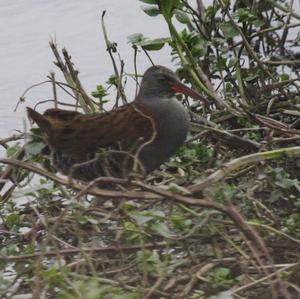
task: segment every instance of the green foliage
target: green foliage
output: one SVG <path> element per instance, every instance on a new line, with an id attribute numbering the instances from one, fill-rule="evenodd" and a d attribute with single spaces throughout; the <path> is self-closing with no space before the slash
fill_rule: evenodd
<path id="1" fill-rule="evenodd" d="M 239 296 L 245 298 L 265 298 L 267 285 L 258 284 L 242 289 L 250 280 L 259 281 L 266 274 L 254 265 L 264 262 L 271 274 L 283 265 L 293 265 L 298 252 L 300 235 L 299 160 L 298 156 L 277 156 L 269 162 L 270 156 L 257 162 L 256 155 L 246 166 L 242 163 L 248 154 L 286 147 L 299 146 L 299 86 L 297 61 L 299 38 L 290 35 L 290 31 L 299 29 L 298 15 L 281 8 L 279 2 L 268 3 L 264 1 L 254 2 L 241 0 L 231 4 L 227 1 L 216 1 L 199 10 L 191 1 L 169 0 L 140 0 L 145 4 L 144 11 L 149 16 L 162 15 L 170 31 L 169 37 L 148 38 L 141 32 L 127 37 L 136 55 L 150 55 L 149 51 L 159 51 L 166 45 L 171 46 L 171 58 L 181 81 L 193 87 L 203 98 L 178 97 L 190 111 L 192 125 L 187 142 L 161 168 L 142 178 L 135 173 L 119 184 L 83 186 L 81 191 L 73 187 L 83 182 L 65 181 L 66 186 L 48 179 L 4 163 L 0 165 L 3 188 L 1 193 L 0 282 L 0 297 L 7 297 L 7 289 L 14 290 L 16 297 L 36 292 L 35 297 L 72 299 L 79 298 L 94 299 L 185 298 L 233 299 L 233 294 L 228 290 L 240 288 Z M 110 42 L 106 36 L 107 46 L 113 56 L 120 55 L 114 62 L 122 61 L 122 78 L 112 74 L 104 84 L 98 84 L 92 94 L 100 111 L 114 89 L 127 93 L 124 84 L 128 73 L 127 62 L 123 60 L 115 42 Z M 49 150 L 45 145 L 40 129 L 33 128 L 26 139 L 25 154 L 17 163 L 39 163 L 50 172 L 57 173 L 50 165 Z M 2 141 L 8 157 L 14 159 L 22 150 L 20 139 Z M 284 274 L 277 277 L 276 282 L 283 278 L 283 285 L 294 285 L 291 268 L 284 268 Z M 237 163 L 234 171 L 222 172 L 222 166 L 231 161 Z M 264 240 L 273 264 L 259 246 Z M 203 187 L 201 191 L 193 193 L 194 185 Z M 105 150 L 99 148 L 99 158 L 107 154 Z M 240 218 L 233 218 L 233 207 Z M 253 229 L 256 234 L 249 237 Z"/>
<path id="2" fill-rule="evenodd" d="M 292 214 L 288 217 L 284 219 L 282 219 L 283 231 L 284 232 L 298 239 L 300 238 L 300 215 L 296 210 L 296 212 Z"/>
<path id="3" fill-rule="evenodd" d="M 188 14 L 183 11 L 178 9 L 174 9 L 173 12 L 176 18 L 180 23 L 185 24 L 189 24 L 191 21 L 188 15 Z"/>
<path id="4" fill-rule="evenodd" d="M 118 82 L 118 79 L 116 75 L 111 75 L 106 83 L 110 85 L 112 85 L 117 86 Z"/>
<path id="5" fill-rule="evenodd" d="M 260 173 L 258 178 L 262 183 L 263 181 L 263 186 L 264 190 L 272 190 L 270 193 L 269 198 L 269 202 L 271 203 L 275 203 L 286 198 L 286 194 L 298 184 L 297 180 L 293 179 L 290 178 L 290 176 L 283 168 L 279 167 L 274 167 L 268 166 L 264 168 L 263 172 Z"/>
<path id="6" fill-rule="evenodd" d="M 170 220 L 173 225 L 176 229 L 183 230 L 187 228 L 190 228 L 192 224 L 192 220 L 186 217 L 188 217 L 188 216 L 183 214 L 177 213 L 178 214 L 173 214 L 170 216 Z"/>
<path id="7" fill-rule="evenodd" d="M 255 14 L 254 16 L 250 10 L 251 9 L 244 8 L 240 8 L 235 11 L 234 15 L 236 18 L 238 22 L 245 22 L 254 23 L 252 22 L 256 20 Z"/>
<path id="8" fill-rule="evenodd" d="M 6 291 L 7 293 L 7 291 L 11 284 L 11 281 L 9 279 L 5 278 L 4 274 L 1 270 L 0 272 L 0 294 L 4 294 Z"/>
<path id="9" fill-rule="evenodd" d="M 221 267 L 211 271 L 210 271 L 207 278 L 212 287 L 212 288 L 216 289 L 223 288 L 228 288 L 233 282 L 232 278 L 231 280 L 230 277 L 230 269 L 222 267 Z"/>
<path id="10" fill-rule="evenodd" d="M 143 233 L 134 223 L 127 221 L 125 223 L 124 221 L 123 227 L 125 234 L 125 241 L 128 243 L 134 243 L 132 244 L 139 243 L 143 238 Z"/>
<path id="11" fill-rule="evenodd" d="M 67 275 L 69 271 L 68 268 L 56 265 L 52 267 L 51 267 L 48 269 L 42 271 L 41 275 L 44 281 L 47 283 L 52 286 L 57 286 L 55 287 L 62 286 L 65 275 Z"/>
<path id="12" fill-rule="evenodd" d="M 143 10 L 147 15 L 153 17 L 151 16 L 156 16 L 161 14 L 161 12 L 157 6 L 147 6 L 143 8 Z"/>
<path id="13" fill-rule="evenodd" d="M 223 22 L 219 24 L 220 28 L 222 31 L 226 39 L 230 39 L 235 37 L 239 35 L 239 34 L 235 27 L 229 22 Z"/>
<path id="14" fill-rule="evenodd" d="M 11 146 L 6 149 L 6 153 L 7 157 L 12 157 L 16 155 L 16 153 L 20 151 L 21 147 L 19 143 L 17 143 Z"/>
<path id="15" fill-rule="evenodd" d="M 212 156 L 213 152 L 214 151 L 210 148 L 209 148 L 204 145 L 194 143 L 192 144 L 187 145 L 189 146 L 184 146 L 180 147 L 176 154 L 176 158 L 167 163 L 168 166 L 173 167 L 183 167 L 185 168 L 189 166 L 194 166 L 194 167 L 203 165 L 207 165 L 206 164 Z"/>
<path id="16" fill-rule="evenodd" d="M 4 255 L 9 255 L 13 256 L 14 255 L 18 255 L 19 251 L 19 249 L 17 245 L 13 244 L 8 246 L 7 246 L 3 248 L 1 248 L 1 253 L 4 257 Z"/>
<path id="17" fill-rule="evenodd" d="M 30 155 L 38 155 L 42 153 L 42 151 L 45 147 L 45 143 L 43 142 L 29 142 L 26 147 L 26 152 Z"/>
<path id="18" fill-rule="evenodd" d="M 14 212 L 14 213 L 7 214 L 4 218 L 5 224 L 6 225 L 8 229 L 12 230 L 19 227 L 20 223 L 20 216 L 18 212 Z"/>
<path id="19" fill-rule="evenodd" d="M 159 7 L 163 15 L 164 15 L 169 18 L 171 18 L 172 14 L 172 10 L 177 7 L 179 7 L 181 1 L 179 0 L 165 0 L 161 1 L 161 0 L 159 2 Z"/>
<path id="20" fill-rule="evenodd" d="M 108 102 L 110 100 L 104 99 L 108 94 L 107 90 L 102 86 L 104 85 L 97 85 L 96 88 L 96 90 L 91 93 L 93 97 L 97 98 L 99 100 L 99 104 L 102 108 L 103 104 L 104 104 Z"/>
<path id="21" fill-rule="evenodd" d="M 23 190 L 20 192 L 13 194 L 16 198 L 24 196 L 33 197 L 33 198 L 38 200 L 42 203 L 47 203 L 49 200 L 52 201 L 54 200 L 54 196 L 57 195 L 57 197 L 60 191 L 58 185 L 56 188 L 53 184 L 53 182 L 50 182 L 46 180 L 41 179 L 39 184 L 36 185 Z"/>
<path id="22" fill-rule="evenodd" d="M 41 162 L 42 161 L 41 156 L 43 152 L 43 151 L 46 147 L 46 145 L 44 141 L 44 137 L 43 136 L 40 128 L 31 128 L 30 132 L 31 132 L 30 138 L 27 143 L 25 149 L 27 155 L 32 157 L 33 160 Z"/>
<path id="23" fill-rule="evenodd" d="M 170 41 L 170 40 L 171 39 L 167 38 L 149 39 L 145 37 L 144 36 L 144 35 L 140 33 L 136 33 L 136 34 L 131 35 L 128 37 L 128 41 L 133 45 L 141 48 L 148 51 L 157 51 L 161 49 L 164 45 Z"/>
<path id="24" fill-rule="evenodd" d="M 144 251 L 139 251 L 137 255 L 137 262 L 138 260 L 140 270 L 145 273 L 145 272 L 150 275 L 152 275 L 159 274 L 161 269 L 162 263 L 160 260 L 160 258 L 157 252 L 152 250 L 142 250 Z"/>
<path id="25" fill-rule="evenodd" d="M 91 278 L 89 279 L 76 280 L 73 286 L 73 290 L 65 290 L 59 293 L 58 298 L 61 299 L 77 299 L 79 294 L 86 299 L 107 299 L 121 299 L 125 298 L 132 299 L 136 299 L 140 298 L 138 293 L 134 291 L 130 293 L 126 292 L 121 288 L 103 284 L 99 281 L 102 279 Z"/>
<path id="26" fill-rule="evenodd" d="M 147 210 L 149 211 L 137 212 L 132 212 L 130 213 L 130 217 L 136 222 L 137 226 L 144 226 L 144 228 L 147 228 L 152 230 L 164 237 L 171 237 L 172 234 L 166 222 L 167 218 L 164 212 L 155 210 Z"/>
<path id="27" fill-rule="evenodd" d="M 151 16 L 155 16 L 161 13 L 165 17 L 169 19 L 173 16 L 173 12 L 174 13 L 178 21 L 185 24 L 189 23 L 189 19 L 186 13 L 177 9 L 182 7 L 182 5 L 181 0 L 138 0 L 140 1 L 147 4 L 152 5 L 143 7 L 144 12 L 148 15 Z"/>
<path id="28" fill-rule="evenodd" d="M 213 197 L 215 201 L 220 203 L 227 204 L 233 199 L 236 193 L 236 189 L 235 186 L 224 183 L 219 183 L 221 184 L 217 184 L 213 191 Z"/>
<path id="29" fill-rule="evenodd" d="M 158 0 L 138 0 L 140 1 L 147 4 L 154 4 L 152 5 L 157 4 L 158 4 Z"/>
<path id="30" fill-rule="evenodd" d="M 255 132 L 250 132 L 245 135 L 248 139 L 256 141 L 258 141 L 258 142 L 262 140 L 262 136 L 261 136 L 260 132 L 257 132 L 253 131 Z"/>
<path id="31" fill-rule="evenodd" d="M 166 238 L 168 238 L 172 237 L 172 233 L 166 223 L 157 221 L 151 225 L 152 230 L 156 232 L 160 235 Z"/>
<path id="32" fill-rule="evenodd" d="M 191 52 L 194 57 L 199 57 L 205 55 L 207 51 L 209 43 L 201 38 L 201 36 L 195 32 L 190 32 L 186 29 L 183 29 L 180 33 L 180 35 L 182 39 Z M 177 51 L 175 46 L 173 42 L 172 45 L 171 43 L 173 52 L 172 50 L 173 57 L 177 55 Z"/>
<path id="33" fill-rule="evenodd" d="M 205 16 L 206 18 L 210 18 L 210 19 L 214 18 L 216 14 L 220 8 L 220 4 L 218 3 L 214 3 L 214 5 L 208 5 L 205 11 Z"/>
<path id="34" fill-rule="evenodd" d="M 257 15 L 256 15 L 252 13 L 254 12 L 247 8 L 240 8 L 235 11 L 234 15 L 237 21 L 237 22 L 251 24 L 255 25 L 256 27 L 260 27 L 264 25 L 264 20 L 263 20 Z"/>

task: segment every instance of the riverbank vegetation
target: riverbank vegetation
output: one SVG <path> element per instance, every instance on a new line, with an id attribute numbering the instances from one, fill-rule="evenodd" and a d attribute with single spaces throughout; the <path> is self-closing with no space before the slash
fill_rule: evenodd
<path id="1" fill-rule="evenodd" d="M 84 299 L 157 298 L 198 298 L 300 298 L 300 94 L 299 73 L 300 69 L 299 34 L 300 16 L 293 8 L 293 1 L 262 0 L 258 1 L 239 0 L 235 2 L 216 0 L 206 5 L 200 0 L 140 0 L 147 17 L 163 16 L 171 34 L 153 40 L 144 36 L 142 32 L 133 33 L 128 39 L 132 46 L 134 57 L 142 55 L 151 62 L 151 53 L 169 45 L 171 58 L 180 79 L 202 94 L 198 101 L 180 97 L 191 114 L 191 129 L 187 140 L 174 157 L 144 179 L 136 175 L 128 180 L 108 178 L 110 189 L 98 188 L 96 180 L 86 184 L 61 176 L 53 168 L 39 129 L 33 128 L 29 131 L 0 140 L 8 156 L 0 159 L 1 169 L 0 271 L 0 298 L 80 298 Z M 118 106 L 127 102 L 125 81 L 138 78 L 141 71 L 135 63 L 136 74 L 128 74 L 116 42 L 110 40 L 104 12 L 101 22 L 108 53 L 115 71 L 106 82 L 100 82 L 93 92 L 83 90 L 77 70 L 67 50 L 60 51 L 54 43 L 49 43 L 59 71 L 63 73 L 66 82 L 58 82 L 54 73 L 49 74 L 48 81 L 53 87 L 53 106 L 63 108 L 68 104 L 72 110 L 80 109 L 87 113 L 102 113 L 108 101 L 111 106 Z M 71 95 L 74 101 L 67 104 L 58 96 L 62 92 Z M 112 99 L 112 89 L 118 90 L 116 99 Z M 24 93 L 19 104 L 27 101 Z"/>

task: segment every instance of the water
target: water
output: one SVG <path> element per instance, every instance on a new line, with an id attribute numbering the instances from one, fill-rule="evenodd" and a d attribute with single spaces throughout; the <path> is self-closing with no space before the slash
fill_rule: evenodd
<path id="1" fill-rule="evenodd" d="M 131 34 L 139 32 L 150 38 L 164 37 L 168 36 L 168 30 L 164 21 L 161 17 L 148 17 L 141 9 L 142 2 L 135 0 L 91 0 L 87 1 L 75 0 L 0 0 L 0 133 L 0 138 L 4 138 L 12 134 L 14 129 L 24 130 L 24 122 L 26 118 L 24 107 L 29 106 L 33 107 L 38 101 L 50 99 L 52 95 L 52 87 L 48 84 L 34 89 L 27 95 L 25 103 L 21 104 L 16 112 L 13 111 L 21 95 L 26 88 L 34 84 L 45 80 L 50 70 L 54 70 L 58 76 L 59 71 L 52 63 L 53 57 L 48 44 L 50 38 L 54 38 L 60 47 L 66 47 L 71 54 L 72 58 L 80 72 L 80 78 L 86 90 L 91 93 L 97 84 L 105 82 L 113 70 L 102 35 L 101 26 L 101 15 L 103 10 L 107 11 L 105 19 L 110 40 L 117 42 L 120 53 L 126 64 L 126 71 L 133 72 L 133 50 L 126 38 Z M 166 48 L 163 52 L 151 53 L 156 64 L 170 65 L 169 49 Z M 141 52 L 138 59 L 138 70 L 142 72 L 151 64 Z M 128 88 L 129 97 L 133 95 L 133 88 Z M 39 111 L 46 109 L 41 107 Z"/>
<path id="2" fill-rule="evenodd" d="M 161 17 L 148 17 L 141 9 L 142 2 L 135 0 L 91 0 L 87 1 L 75 0 L 0 0 L 0 121 L 0 138 L 4 138 L 13 133 L 13 129 L 24 130 L 25 106 L 34 106 L 38 101 L 50 99 L 52 95 L 52 90 L 50 85 L 36 88 L 27 95 L 26 102 L 22 104 L 16 112 L 13 111 L 23 91 L 31 85 L 45 80 L 50 70 L 55 70 L 58 75 L 59 72 L 52 63 L 53 57 L 48 44 L 50 38 L 54 38 L 60 47 L 66 47 L 72 55 L 73 60 L 80 71 L 80 78 L 86 90 L 90 93 L 98 83 L 104 83 L 113 71 L 112 65 L 106 50 L 101 30 L 101 15 L 103 10 L 107 10 L 106 19 L 106 25 L 110 40 L 117 42 L 123 59 L 126 63 L 126 71 L 133 72 L 133 50 L 126 40 L 129 35 L 139 32 L 150 38 L 164 37 L 169 36 L 167 26 Z M 170 56 L 168 47 L 162 51 L 150 53 L 155 63 L 170 66 Z M 150 64 L 147 58 L 141 53 L 138 60 L 138 67 L 140 72 L 146 69 Z M 129 86 L 126 91 L 129 97 L 133 98 L 134 90 Z M 294 11 L 300 12 L 298 0 L 295 4 Z M 212 0 L 204 0 L 205 5 L 209 4 Z M 38 111 L 42 111 L 46 108 L 40 107 Z"/>

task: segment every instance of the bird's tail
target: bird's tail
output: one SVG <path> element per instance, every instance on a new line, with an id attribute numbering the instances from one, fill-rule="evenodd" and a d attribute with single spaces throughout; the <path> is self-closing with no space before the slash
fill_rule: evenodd
<path id="1" fill-rule="evenodd" d="M 50 122 L 46 117 L 32 109 L 28 107 L 27 108 L 27 112 L 29 119 L 30 119 L 35 122 L 39 126 L 42 131 L 48 135 L 50 134 L 51 128 L 52 126 Z"/>

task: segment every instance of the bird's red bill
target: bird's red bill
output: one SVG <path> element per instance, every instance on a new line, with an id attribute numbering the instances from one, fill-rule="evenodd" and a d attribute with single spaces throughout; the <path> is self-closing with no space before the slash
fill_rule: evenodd
<path id="1" fill-rule="evenodd" d="M 176 92 L 184 94 L 193 98 L 198 98 L 199 96 L 199 94 L 197 92 L 192 89 L 188 87 L 183 84 L 174 84 L 172 85 L 171 86 L 172 90 Z"/>

